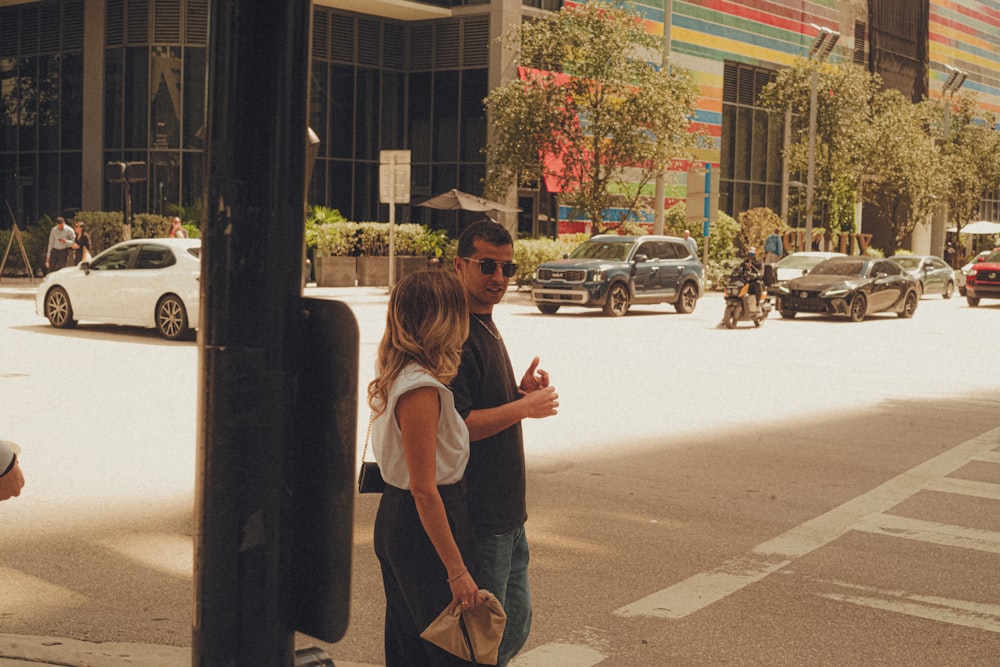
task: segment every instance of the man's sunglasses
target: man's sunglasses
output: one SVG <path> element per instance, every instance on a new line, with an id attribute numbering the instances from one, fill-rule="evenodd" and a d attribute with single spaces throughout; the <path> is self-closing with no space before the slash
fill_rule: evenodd
<path id="1" fill-rule="evenodd" d="M 465 260 L 478 263 L 480 267 L 480 271 L 484 275 L 490 276 L 494 274 L 498 267 L 501 267 L 503 276 L 509 278 L 514 277 L 518 269 L 518 264 L 511 262 L 498 262 L 492 259 L 479 259 L 468 257 L 461 257 Z"/>

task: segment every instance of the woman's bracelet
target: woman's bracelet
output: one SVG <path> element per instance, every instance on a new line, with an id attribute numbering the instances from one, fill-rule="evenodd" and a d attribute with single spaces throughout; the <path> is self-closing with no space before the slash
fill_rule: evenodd
<path id="1" fill-rule="evenodd" d="M 468 568 L 464 566 L 463 570 L 454 576 L 447 579 L 447 583 L 452 583 L 463 576 L 468 572 Z"/>

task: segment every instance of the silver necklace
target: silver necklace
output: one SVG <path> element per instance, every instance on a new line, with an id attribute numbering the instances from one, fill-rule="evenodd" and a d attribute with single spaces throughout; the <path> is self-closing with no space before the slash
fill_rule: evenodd
<path id="1" fill-rule="evenodd" d="M 471 315 L 475 321 L 479 323 L 482 327 L 486 329 L 492 337 L 500 342 L 501 338 L 500 333 L 489 326 L 475 314 Z"/>

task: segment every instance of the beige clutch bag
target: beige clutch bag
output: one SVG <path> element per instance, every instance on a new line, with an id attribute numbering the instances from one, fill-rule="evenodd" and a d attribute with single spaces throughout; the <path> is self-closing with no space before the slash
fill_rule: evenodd
<path id="1" fill-rule="evenodd" d="M 498 660 L 498 652 L 506 621 L 506 615 L 499 601 L 494 594 L 485 590 L 479 591 L 486 598 L 485 602 L 473 609 L 463 612 L 458 608 L 450 610 L 446 607 L 436 619 L 430 623 L 420 636 L 452 654 L 471 662 L 482 665 L 496 665 Z"/>

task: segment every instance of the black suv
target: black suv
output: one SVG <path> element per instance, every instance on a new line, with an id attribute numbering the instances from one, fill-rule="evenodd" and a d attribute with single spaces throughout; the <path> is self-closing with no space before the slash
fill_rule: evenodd
<path id="1" fill-rule="evenodd" d="M 552 315 L 562 306 L 601 307 L 606 315 L 623 316 L 632 304 L 672 303 L 679 313 L 691 313 L 703 292 L 703 267 L 699 260 L 690 253 L 683 239 L 669 236 L 633 236 L 597 235 L 583 243 L 564 259 L 543 263 L 538 267 L 532 290 L 532 299 L 541 312 Z"/>

